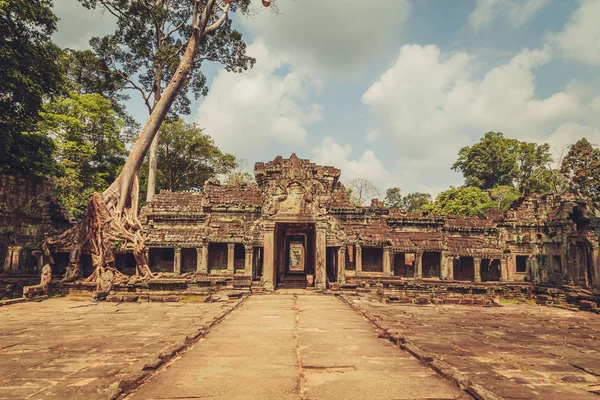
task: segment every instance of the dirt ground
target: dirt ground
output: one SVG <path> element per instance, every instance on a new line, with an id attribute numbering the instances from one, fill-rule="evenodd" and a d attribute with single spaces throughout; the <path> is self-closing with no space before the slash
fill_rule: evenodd
<path id="1" fill-rule="evenodd" d="M 412 343 L 431 355 L 452 365 L 472 381 L 481 385 L 486 389 L 506 399 L 598 399 L 600 394 L 600 315 L 551 307 L 528 304 L 505 304 L 501 307 L 484 307 L 457 305 L 382 304 L 376 298 L 362 297 L 353 302 Z"/>

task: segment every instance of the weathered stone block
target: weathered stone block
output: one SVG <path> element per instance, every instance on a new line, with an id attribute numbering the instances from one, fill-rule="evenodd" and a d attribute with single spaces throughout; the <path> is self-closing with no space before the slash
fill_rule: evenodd
<path id="1" fill-rule="evenodd" d="M 585 310 L 590 310 L 597 307 L 597 303 L 592 301 L 586 300 L 581 300 L 579 303 L 580 309 Z"/>

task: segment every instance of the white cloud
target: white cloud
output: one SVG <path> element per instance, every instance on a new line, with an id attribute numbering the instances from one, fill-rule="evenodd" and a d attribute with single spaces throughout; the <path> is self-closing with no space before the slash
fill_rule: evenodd
<path id="1" fill-rule="evenodd" d="M 546 48 L 539 50 L 523 50 L 506 63 L 492 68 L 479 77 L 475 68 L 477 57 L 459 52 L 444 57 L 436 46 L 405 45 L 401 48 L 395 64 L 384 73 L 364 94 L 362 100 L 368 107 L 375 123 L 373 128 L 382 130 L 383 134 L 395 139 L 398 159 L 405 168 L 400 168 L 400 187 L 419 188 L 419 183 L 445 180 L 445 184 L 460 184 L 461 180 L 459 176 L 448 171 L 455 160 L 459 147 L 471 144 L 485 132 L 492 130 L 504 132 L 507 136 L 527 140 L 543 141 L 560 123 L 583 117 L 578 97 L 567 90 L 541 99 L 536 97 L 535 89 L 534 69 L 548 62 L 551 56 L 550 50 Z"/>
<path id="2" fill-rule="evenodd" d="M 320 105 L 310 100 L 306 78 L 291 70 L 282 76 L 275 73 L 277 69 L 285 65 L 284 60 L 272 54 L 260 39 L 248 47 L 248 53 L 261 61 L 252 69 L 242 74 L 234 74 L 221 70 L 213 80 L 208 95 L 198 108 L 197 121 L 215 141 L 222 150 L 253 160 L 260 158 L 257 152 L 262 151 L 262 155 L 271 156 L 274 147 L 286 145 L 294 149 L 305 146 L 308 126 L 323 118 Z"/>
<path id="3" fill-rule="evenodd" d="M 90 10 L 83 7 L 79 2 L 71 0 L 55 0 L 53 10 L 59 19 L 57 32 L 53 36 L 53 41 L 62 47 L 81 50 L 90 48 L 89 41 L 92 37 L 97 36 L 101 37 L 114 32 L 116 28 L 116 18 L 110 14 L 99 9 Z"/>
<path id="4" fill-rule="evenodd" d="M 595 65 L 600 65 L 600 1 L 596 0 L 586 0 L 581 2 L 580 6 L 571 16 L 570 20 L 560 34 L 552 35 L 549 40 L 561 50 L 564 57 L 580 62 Z"/>
<path id="5" fill-rule="evenodd" d="M 573 144 L 580 139 L 584 137 L 593 144 L 600 145 L 600 129 L 598 128 L 581 125 L 575 122 L 565 122 L 558 127 L 547 139 L 547 141 L 551 146 L 553 156 L 555 163 L 560 162 L 561 158 L 567 154 L 569 145 Z"/>
<path id="6" fill-rule="evenodd" d="M 319 76 L 326 74 L 332 77 L 353 75 L 361 72 L 365 66 L 385 55 L 395 44 L 406 22 L 410 9 L 408 0 L 370 0 L 366 2 L 358 0 L 286 0 L 278 2 L 278 6 L 281 10 L 280 16 L 266 10 L 251 18 L 241 19 L 242 24 L 255 35 L 263 37 L 268 48 L 289 60 L 298 68 Z"/>
<path id="7" fill-rule="evenodd" d="M 476 7 L 469 16 L 469 23 L 472 29 L 476 31 L 480 30 L 487 26 L 491 26 L 497 19 L 507 19 L 513 27 L 519 27 L 523 25 L 527 22 L 549 2 L 549 0 L 477 0 Z"/>
<path id="8" fill-rule="evenodd" d="M 351 154 L 353 149 L 350 144 L 340 145 L 332 137 L 326 137 L 319 146 L 312 148 L 312 154 L 311 161 L 321 165 L 330 165 L 342 169 L 342 175 L 341 179 L 344 183 L 355 178 L 366 178 L 375 184 L 380 190 L 388 186 L 390 175 L 374 152 L 371 150 L 366 150 L 356 159 L 351 159 Z"/>
<path id="9" fill-rule="evenodd" d="M 366 137 L 367 142 L 372 143 L 376 142 L 377 141 L 381 138 L 382 134 L 382 132 L 378 129 L 372 129 L 368 131 Z"/>

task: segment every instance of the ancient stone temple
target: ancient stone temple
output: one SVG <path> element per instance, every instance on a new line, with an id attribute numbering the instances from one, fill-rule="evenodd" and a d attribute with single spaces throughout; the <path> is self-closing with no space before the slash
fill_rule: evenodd
<path id="1" fill-rule="evenodd" d="M 371 206 L 357 206 L 350 201 L 339 179 L 342 171 L 333 167 L 316 165 L 293 154 L 287 159 L 279 156 L 269 163 L 256 163 L 254 171 L 257 185 L 226 186 L 214 181 L 207 182 L 202 193 L 182 193 L 162 192 L 142 210 L 151 270 L 178 276 L 225 276 L 259 280 L 268 291 L 278 287 L 313 287 L 321 291 L 332 285 L 363 279 L 427 279 L 444 281 L 501 282 L 521 281 L 571 283 L 587 286 L 600 286 L 600 216 L 587 201 L 568 194 L 536 195 L 520 200 L 505 215 L 493 210 L 482 217 L 438 216 L 385 208 L 382 202 L 373 199 Z M 134 260 L 131 254 L 120 254 L 116 265 L 125 272 L 134 270 Z"/>

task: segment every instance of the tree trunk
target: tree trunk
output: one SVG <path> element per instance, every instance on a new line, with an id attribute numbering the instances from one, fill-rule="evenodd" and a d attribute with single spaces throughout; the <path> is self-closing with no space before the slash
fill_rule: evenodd
<path id="1" fill-rule="evenodd" d="M 154 138 L 150 147 L 149 152 L 149 162 L 148 179 L 147 186 L 146 201 L 148 202 L 152 201 L 156 192 L 156 178 L 158 161 L 157 152 L 158 154 L 158 149 L 159 133 L 157 133 Z"/>
<path id="2" fill-rule="evenodd" d="M 138 219 L 138 204 L 139 188 L 138 173 L 147 152 L 176 97 L 188 79 L 193 68 L 193 63 L 200 41 L 205 33 L 208 21 L 216 0 L 207 0 L 201 16 L 187 44 L 185 52 L 173 77 L 152 111 L 132 149 L 120 174 L 110 187 L 100 195 L 94 194 L 79 224 L 57 237 L 48 239 L 42 246 L 47 249 L 48 244 L 70 249 L 72 257 L 79 267 L 79 257 L 84 246 L 89 247 L 92 254 L 93 273 L 88 280 L 97 282 L 97 294 L 106 294 L 110 289 L 112 280 L 125 276 L 115 269 L 112 247 L 118 247 L 122 250 L 133 249 L 139 274 L 143 277 L 153 277 L 147 264 L 144 241 L 140 231 L 142 227 Z M 81 269 L 74 269 L 73 275 L 78 274 Z"/>

